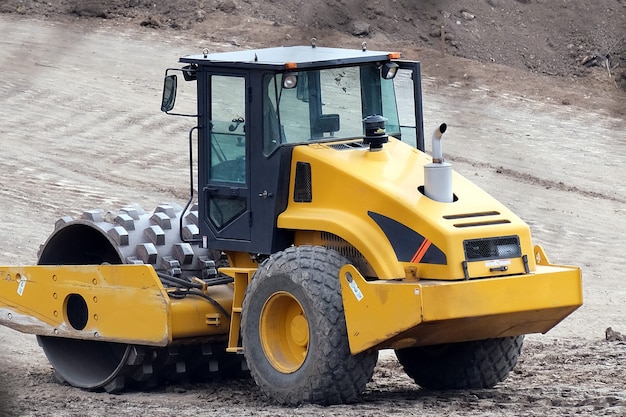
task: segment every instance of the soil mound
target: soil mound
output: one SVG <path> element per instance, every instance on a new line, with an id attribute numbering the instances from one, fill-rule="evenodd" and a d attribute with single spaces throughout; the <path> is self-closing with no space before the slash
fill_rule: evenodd
<path id="1" fill-rule="evenodd" d="M 0 12 L 39 16 L 57 19 L 70 18 L 115 19 L 160 30 L 193 30 L 213 41 L 225 41 L 237 45 L 247 42 L 274 46 L 289 43 L 301 43 L 311 37 L 324 38 L 324 44 L 345 43 L 356 37 L 355 43 L 372 39 L 411 45 L 415 48 L 439 50 L 445 53 L 486 63 L 496 63 L 547 75 L 565 77 L 581 77 L 601 73 L 615 86 L 626 90 L 626 0 L 597 0 L 593 2 L 581 0 L 552 1 L 544 0 L 479 0 L 435 1 L 394 0 L 390 2 L 365 2 L 358 0 L 288 1 L 270 0 L 92 0 L 6 0 L 0 3 Z"/>

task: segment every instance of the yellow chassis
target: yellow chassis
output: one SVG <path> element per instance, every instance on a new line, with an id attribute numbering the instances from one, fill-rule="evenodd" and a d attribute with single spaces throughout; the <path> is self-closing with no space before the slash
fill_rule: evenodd
<path id="1" fill-rule="evenodd" d="M 495 338 L 533 333 L 545 333 L 582 305 L 582 281 L 580 268 L 549 264 L 541 248 L 535 247 L 536 254 L 539 259 L 536 271 L 530 274 L 461 281 L 427 281 L 402 282 L 382 281 L 367 282 L 352 265 L 346 265 L 340 272 L 343 297 L 351 352 L 355 354 L 371 348 L 399 348 Z"/>
<path id="2" fill-rule="evenodd" d="M 582 305 L 582 281 L 581 270 L 577 267 L 550 264 L 542 248 L 536 245 L 535 252 L 537 267 L 535 272 L 523 275 L 504 276 L 479 280 L 451 281 L 419 280 L 387 280 L 367 281 L 352 264 L 344 266 L 340 272 L 340 280 L 351 353 L 356 354 L 371 348 L 378 349 L 440 344 L 502 337 L 534 333 L 545 333 Z M 254 269 L 244 268 L 226 268 L 221 270 L 235 279 L 235 292 L 228 351 L 241 352 L 239 345 L 239 327 L 245 287 L 254 274 Z"/>
<path id="3" fill-rule="evenodd" d="M 31 334 L 156 346 L 165 346 L 179 340 L 217 335 L 229 339 L 228 351 L 239 352 L 239 331 L 241 306 L 245 289 L 255 270 L 248 268 L 226 268 L 222 271 L 235 278 L 234 284 L 211 287 L 206 292 L 232 315 L 230 319 L 203 298 L 191 296 L 180 299 L 170 297 L 150 265 L 103 265 L 96 266 L 0 266 L 0 324 Z M 343 266 L 340 277 L 350 347 L 353 354 L 369 349 L 398 348 L 547 332 L 582 304 L 582 282 L 580 269 L 576 267 L 553 265 L 549 263 L 540 247 L 535 247 L 537 270 L 529 274 L 460 281 L 402 280 L 366 281 L 352 265 Z"/>
<path id="4" fill-rule="evenodd" d="M 170 297 L 160 281 L 153 267 L 149 265 L 108 265 L 86 266 L 0 266 L 0 324 L 26 333 L 71 338 L 156 346 L 165 346 L 178 339 L 228 333 L 229 322 L 215 307 L 202 298 L 191 296 L 181 299 Z M 223 285 L 212 288 L 211 296 L 227 310 L 231 309 L 232 289 Z M 73 322 L 86 323 L 81 330 Z M 85 304 L 73 301 L 83 299 Z"/>

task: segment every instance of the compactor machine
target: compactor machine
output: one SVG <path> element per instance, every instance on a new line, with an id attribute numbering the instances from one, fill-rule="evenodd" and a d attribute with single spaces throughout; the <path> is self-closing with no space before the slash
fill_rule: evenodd
<path id="1" fill-rule="evenodd" d="M 425 151 L 419 62 L 403 60 L 399 53 L 319 47 L 315 45 L 201 54 L 181 57 L 179 67 L 166 69 L 161 111 L 191 117 L 189 137 L 191 195 L 186 205 L 162 204 L 153 213 L 127 206 L 117 212 L 85 211 L 81 218 L 62 217 L 40 250 L 37 266 L 0 266 L 0 324 L 36 335 L 59 380 L 83 389 L 115 392 L 207 377 L 251 376 L 269 398 L 281 404 L 354 402 L 371 379 L 380 349 L 393 349 L 407 374 L 427 389 L 467 389 L 492 387 L 506 378 L 518 359 L 525 333 L 546 333 L 582 304 L 581 275 L 579 268 L 551 264 L 540 246 L 533 246 L 529 227 L 505 206 L 453 170 L 440 149 L 446 124 L 436 127 L 430 156 Z M 191 111 L 179 110 L 194 99 L 183 102 L 182 83 L 195 83 L 197 95 Z M 396 92 L 413 98 L 397 102 Z"/>

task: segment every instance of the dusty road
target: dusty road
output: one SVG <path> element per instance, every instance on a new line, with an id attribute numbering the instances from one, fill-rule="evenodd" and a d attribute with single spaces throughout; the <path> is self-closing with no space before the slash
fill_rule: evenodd
<path id="1" fill-rule="evenodd" d="M 374 378 L 359 405 L 326 407 L 308 406 L 287 410 L 266 403 L 251 381 L 188 387 L 176 386 L 154 392 L 117 395 L 85 392 L 56 383 L 49 365 L 33 337 L 0 328 L 0 415 L 34 416 L 133 415 L 304 415 L 419 415 L 424 416 L 626 415 L 626 342 L 604 342 L 604 330 L 609 327 L 626 332 L 626 273 L 623 269 L 626 221 L 626 122 L 612 110 L 624 102 L 607 100 L 607 107 L 598 106 L 597 92 L 572 90 L 549 79 L 527 81 L 544 86 L 539 95 L 499 79 L 486 85 L 475 76 L 481 69 L 467 64 L 467 76 L 455 81 L 438 76 L 436 69 L 425 70 L 424 97 L 427 136 L 441 121 L 449 124 L 443 148 L 456 169 L 489 191 L 530 224 L 536 242 L 542 244 L 553 262 L 579 265 L 583 268 L 585 305 L 547 335 L 528 336 L 520 363 L 510 378 L 493 390 L 438 393 L 420 390 L 402 372 L 393 355 L 383 354 Z M 61 215 L 77 215 L 87 208 L 115 209 L 134 202 L 148 209 L 167 201 L 184 202 L 187 192 L 188 159 L 186 134 L 190 121 L 165 116 L 159 110 L 163 70 L 176 64 L 178 57 L 210 46 L 213 51 L 233 46 L 188 41 L 180 37 L 158 38 L 154 32 L 129 29 L 114 32 L 106 20 L 99 26 L 81 26 L 21 19 L 0 15 L 0 252 L 0 264 L 34 264 L 37 250 Z M 563 100 L 572 98 L 573 105 L 563 105 Z"/>

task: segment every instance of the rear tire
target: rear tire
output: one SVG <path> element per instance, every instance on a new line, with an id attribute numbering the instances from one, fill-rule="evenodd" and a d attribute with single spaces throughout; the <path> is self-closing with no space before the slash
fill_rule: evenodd
<path id="1" fill-rule="evenodd" d="M 336 252 L 322 247 L 301 246 L 289 248 L 273 255 L 260 265 L 247 289 L 243 304 L 242 321 L 242 337 L 245 356 L 252 375 L 257 384 L 266 395 L 281 404 L 292 405 L 308 402 L 325 405 L 354 402 L 373 375 L 378 356 L 375 350 L 354 355 L 350 353 L 339 280 L 339 269 L 349 262 Z"/>
<path id="2" fill-rule="evenodd" d="M 524 336 L 511 337 L 420 347 L 414 347 L 396 350 L 396 356 L 407 374 L 420 386 L 427 389 L 439 390 L 492 388 L 498 383 L 504 381 L 511 370 L 515 367 L 522 347 Z"/>

